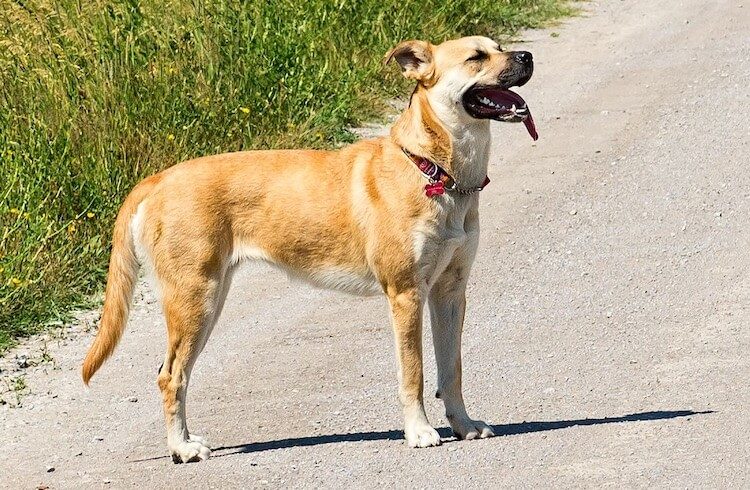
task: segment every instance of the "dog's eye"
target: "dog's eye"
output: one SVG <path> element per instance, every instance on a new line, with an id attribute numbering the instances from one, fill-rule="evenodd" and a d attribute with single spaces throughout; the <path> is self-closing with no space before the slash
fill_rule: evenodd
<path id="1" fill-rule="evenodd" d="M 487 56 L 487 53 L 486 53 L 482 51 L 477 51 L 473 56 L 469 57 L 466 61 L 480 61 L 484 60 Z"/>

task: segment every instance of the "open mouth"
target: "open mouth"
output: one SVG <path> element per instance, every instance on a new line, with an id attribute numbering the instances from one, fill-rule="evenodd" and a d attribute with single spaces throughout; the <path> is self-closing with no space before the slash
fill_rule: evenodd
<path id="1" fill-rule="evenodd" d="M 463 99 L 464 107 L 472 117 L 480 119 L 492 119 L 505 122 L 523 122 L 533 140 L 537 140 L 538 136 L 532 116 L 526 102 L 517 94 L 510 90 L 497 87 L 473 87 L 465 93 Z"/>

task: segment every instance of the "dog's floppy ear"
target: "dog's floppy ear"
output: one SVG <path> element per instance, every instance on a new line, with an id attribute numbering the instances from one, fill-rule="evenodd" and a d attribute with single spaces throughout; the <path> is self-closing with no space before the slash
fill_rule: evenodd
<path id="1" fill-rule="evenodd" d="M 400 43 L 389 51 L 386 55 L 384 62 L 386 64 L 393 59 L 401 66 L 402 73 L 405 77 L 425 82 L 432 78 L 434 71 L 434 66 L 432 49 L 432 45 L 428 42 L 417 40 L 408 40 Z"/>

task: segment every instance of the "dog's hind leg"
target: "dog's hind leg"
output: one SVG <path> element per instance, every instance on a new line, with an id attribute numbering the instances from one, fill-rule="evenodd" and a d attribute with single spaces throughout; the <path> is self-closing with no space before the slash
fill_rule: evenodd
<path id="1" fill-rule="evenodd" d="M 158 376 L 158 384 L 162 394 L 169 450 L 175 463 L 201 461 L 210 457 L 210 449 L 203 438 L 189 433 L 186 421 L 186 397 L 191 371 L 198 356 L 205 345 L 222 308 L 229 286 L 231 271 L 212 279 L 195 278 L 176 284 L 163 284 L 163 301 L 168 333 L 168 341 L 166 357 Z"/>

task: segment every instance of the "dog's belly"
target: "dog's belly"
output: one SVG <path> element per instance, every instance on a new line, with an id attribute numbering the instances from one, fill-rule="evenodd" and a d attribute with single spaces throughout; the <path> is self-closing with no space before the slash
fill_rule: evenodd
<path id="1" fill-rule="evenodd" d="M 335 267 L 325 267 L 320 269 L 312 271 L 288 271 L 290 278 L 299 279 L 318 287 L 340 291 L 360 296 L 372 296 L 383 292 L 381 285 L 371 273 L 362 273 L 341 268 Z"/>
<path id="2" fill-rule="evenodd" d="M 382 287 L 370 270 L 356 270 L 339 266 L 328 265 L 315 267 L 312 263 L 308 268 L 294 268 L 282 263 L 273 260 L 270 255 L 260 247 L 244 244 L 236 243 L 230 261 L 231 265 L 248 260 L 264 262 L 285 272 L 290 279 L 301 281 L 320 288 L 336 290 L 360 296 L 371 296 L 382 292 Z"/>

